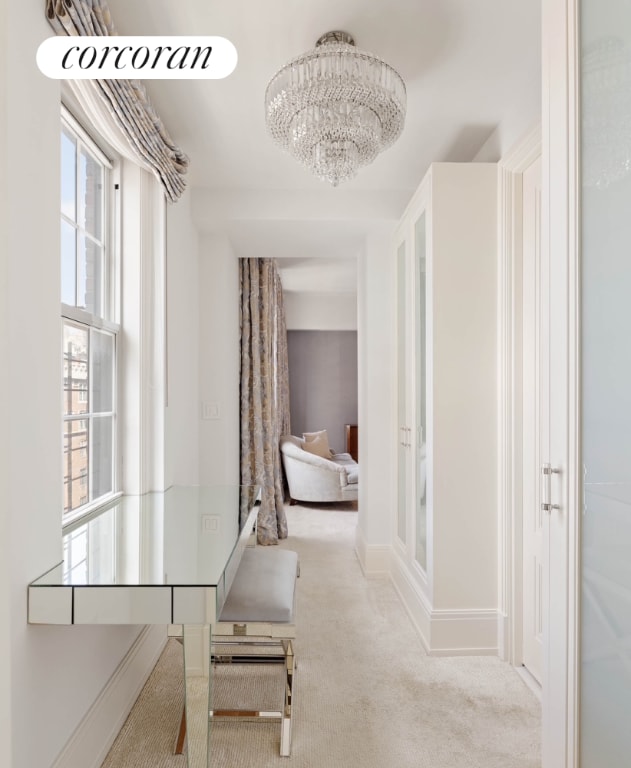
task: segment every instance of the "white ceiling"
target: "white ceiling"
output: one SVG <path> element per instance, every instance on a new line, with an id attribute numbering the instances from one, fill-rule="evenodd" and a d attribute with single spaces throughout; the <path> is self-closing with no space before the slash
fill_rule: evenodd
<path id="1" fill-rule="evenodd" d="M 238 255 L 285 258 L 282 280 L 296 286 L 304 276 L 304 290 L 326 290 L 327 283 L 338 289 L 343 274 L 353 281 L 353 269 L 334 270 L 334 261 L 357 258 L 372 221 L 397 218 L 432 161 L 470 161 L 497 126 L 524 122 L 519 129 L 524 133 L 538 119 L 540 92 L 540 4 L 535 0 L 287 0 L 213 2 L 205 0 L 107 0 L 119 34 L 201 34 L 226 36 L 237 48 L 239 59 L 236 70 L 226 80 L 148 81 L 146 87 L 171 136 L 191 158 L 188 183 L 195 197 L 209 201 L 206 210 L 224 210 L 225 220 L 213 214 L 201 227 L 226 230 Z M 316 179 L 272 142 L 265 130 L 263 98 L 268 80 L 286 61 L 311 48 L 322 33 L 339 28 L 352 34 L 358 47 L 378 55 L 398 70 L 406 83 L 408 103 L 406 124 L 399 141 L 349 182 L 335 189 Z M 307 262 L 319 256 L 321 278 Z M 227 194 L 234 203 L 231 207 L 224 203 Z"/>

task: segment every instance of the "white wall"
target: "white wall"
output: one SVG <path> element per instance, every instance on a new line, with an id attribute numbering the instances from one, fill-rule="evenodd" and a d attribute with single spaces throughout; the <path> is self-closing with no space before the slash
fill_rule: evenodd
<path id="1" fill-rule="evenodd" d="M 287 330 L 357 330 L 357 297 L 355 293 L 322 293 L 310 292 L 298 293 L 284 290 L 283 294 L 286 316 Z"/>
<path id="2" fill-rule="evenodd" d="M 199 479 L 201 484 L 239 484 L 239 373 L 240 369 L 239 350 L 239 302 L 238 261 L 226 237 L 219 235 L 204 235 L 200 242 L 199 271 L 199 299 L 200 321 L 199 344 L 199 395 L 198 412 L 201 417 L 204 404 L 211 408 L 217 407 L 217 418 L 201 418 L 199 431 Z"/>
<path id="3" fill-rule="evenodd" d="M 116 668 L 139 631 L 134 627 L 62 627 L 28 626 L 26 619 L 26 585 L 61 559 L 61 445 L 59 405 L 61 401 L 61 354 L 59 305 L 59 160 L 60 100 L 59 83 L 45 78 L 36 68 L 35 53 L 38 44 L 51 34 L 42 3 L 12 3 L 7 5 L 8 24 L 1 29 L 3 54 L 9 65 L 2 91 L 7 112 L 6 165 L 1 176 L 10 183 L 10 207 L 7 219 L 6 266 L 8 287 L 2 303 L 9 315 L 9 323 L 0 328 L 7 345 L 2 356 L 7 366 L 7 391 L 2 399 L 4 442 L 10 447 L 7 467 L 10 484 L 0 503 L 10 538 L 2 541 L 9 551 L 10 602 L 3 618 L 10 631 L 10 654 L 2 656 L 3 669 L 11 669 L 11 718 L 8 734 L 2 734 L 0 751 L 11 743 L 11 758 L 0 762 L 11 768 L 49 768 Z"/>
<path id="4" fill-rule="evenodd" d="M 541 68 L 537 67 L 536 71 L 531 71 L 532 83 L 526 83 L 526 88 L 514 87 L 513 92 L 513 100 L 509 109 L 504 109 L 505 118 L 497 127 L 472 159 L 473 162 L 498 162 L 519 141 L 526 131 L 535 127 L 541 121 Z M 539 35 L 532 42 L 539 50 L 541 47 L 541 36 Z M 541 16 L 541 2 L 536 5 Z M 541 55 L 536 59 L 541 63 Z"/>
<path id="5" fill-rule="evenodd" d="M 511 150 L 526 132 L 540 123 L 541 117 L 541 66 L 531 72 L 532 83 L 527 83 L 525 88 L 515 87 L 513 91 L 513 100 L 509 109 L 504 109 L 505 118 L 497 127 L 472 159 L 473 162 L 497 162 Z M 541 45 L 541 36 L 539 34 L 532 42 L 540 51 Z M 536 6 L 541 17 L 541 2 Z M 541 62 L 540 54 L 536 61 Z"/>
<path id="6" fill-rule="evenodd" d="M 9 282 L 8 245 L 6 238 L 9 220 L 8 205 L 10 198 L 10 183 L 7 173 L 9 150 L 7 136 L 7 102 L 4 98 L 0 100 L 0 232 L 2 236 L 0 243 L 0 360 L 7 361 L 10 353 L 8 326 L 10 286 Z M 9 469 L 10 443 L 4 438 L 0 443 L 0 615 L 6 617 L 10 615 L 11 603 L 11 577 L 10 554 L 11 550 L 9 508 L 8 504 L 10 475 Z M 0 626 L 0 764 L 10 766 L 10 759 L 12 743 L 11 730 L 11 660 L 10 651 L 11 629 L 9 621 L 1 621 Z M 1 365 L 0 370 L 0 424 L 7 425 L 10 410 L 9 365 Z M 8 17 L 8 4 L 2 3 L 0 7 L 0 50 L 7 51 Z M 7 79 L 7 56 L 3 54 L 0 58 L 0 81 L 3 93 Z"/>
<path id="7" fill-rule="evenodd" d="M 329 446 L 337 452 L 346 451 L 346 424 L 357 424 L 357 333 L 353 331 L 294 331 L 287 332 L 290 405 L 290 421 L 292 434 L 298 435 L 323 429 L 327 430 Z"/>
<path id="8" fill-rule="evenodd" d="M 498 394 L 497 353 L 497 170 L 495 164 L 440 164 L 432 166 L 432 205 L 429 264 L 430 283 L 432 287 L 431 348 L 431 398 L 429 466 L 433 481 L 429 487 L 428 507 L 433 508 L 432 520 L 433 532 L 429 546 L 433 551 L 433 608 L 459 611 L 493 609 L 497 606 L 497 410 Z"/>
<path id="9" fill-rule="evenodd" d="M 191 193 L 187 190 L 178 203 L 167 207 L 167 372 L 166 455 L 165 484 L 197 484 L 199 480 L 199 370 L 199 240 L 191 215 Z"/>
<path id="10" fill-rule="evenodd" d="M 359 515 L 357 535 L 357 551 L 365 572 L 386 571 L 389 547 L 391 542 L 392 486 L 394 479 L 393 459 L 390 448 L 393 442 L 392 434 L 396 427 L 392 372 L 396 366 L 395 351 L 391 341 L 394 335 L 393 321 L 396 315 L 394 274 L 395 270 L 391 262 L 391 240 L 395 222 L 390 225 L 383 225 L 380 232 L 368 235 L 365 252 L 358 259 L 358 409 L 359 441 L 358 452 L 361 457 L 361 480 L 359 492 Z"/>
<path id="11" fill-rule="evenodd" d="M 510 118 L 502 123 L 496 128 L 476 154 L 471 162 L 498 162 L 520 139 L 527 129 L 532 129 L 540 122 L 541 106 L 540 90 L 533 93 L 537 98 L 530 101 L 519 98 L 514 109 L 510 111 Z"/>

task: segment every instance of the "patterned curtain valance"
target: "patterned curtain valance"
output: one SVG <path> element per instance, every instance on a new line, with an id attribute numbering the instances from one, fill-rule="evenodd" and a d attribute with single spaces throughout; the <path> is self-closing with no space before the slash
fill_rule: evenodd
<path id="1" fill-rule="evenodd" d="M 188 158 L 173 142 L 150 102 L 143 85 L 138 80 L 91 80 L 95 88 L 127 140 L 134 155 L 142 165 L 153 171 L 161 181 L 168 199 L 173 203 L 178 200 L 185 188 L 184 176 L 188 167 Z M 116 34 L 109 9 L 105 0 L 46 0 L 46 16 L 57 35 L 92 36 L 111 36 Z"/>

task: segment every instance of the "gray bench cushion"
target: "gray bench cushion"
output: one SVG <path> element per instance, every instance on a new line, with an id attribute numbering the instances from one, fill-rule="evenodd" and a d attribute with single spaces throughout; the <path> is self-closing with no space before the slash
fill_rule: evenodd
<path id="1" fill-rule="evenodd" d="M 220 616 L 220 621 L 242 623 L 253 622 L 294 623 L 294 601 L 296 580 L 298 571 L 298 557 L 296 552 L 270 547 L 254 547 L 245 549 L 235 577 Z"/>

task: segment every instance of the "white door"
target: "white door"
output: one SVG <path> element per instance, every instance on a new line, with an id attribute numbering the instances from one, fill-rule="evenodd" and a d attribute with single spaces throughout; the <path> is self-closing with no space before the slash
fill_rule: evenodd
<path id="1" fill-rule="evenodd" d="M 631 317 L 630 217 L 631 181 L 627 124 L 631 52 L 631 5 L 623 0 L 553 0 L 543 3 L 543 87 L 544 209 L 546 216 L 544 248 L 550 255 L 550 419 L 549 462 L 561 470 L 553 483 L 552 501 L 560 506 L 544 519 L 544 554 L 550 595 L 545 609 L 542 767 L 550 768 L 628 768 L 631 751 L 631 651 L 631 570 L 629 566 L 629 542 L 631 538 L 631 369 L 628 352 Z"/>
<path id="2" fill-rule="evenodd" d="M 631 5 L 628 0 L 582 0 L 580 7 L 581 144 L 580 149 L 581 188 L 580 229 L 580 449 L 582 492 L 580 514 L 580 642 L 577 668 L 580 687 L 578 729 L 580 768 L 628 768 L 631 762 L 631 357 L 629 350 L 631 323 L 631 161 L 631 138 L 628 131 L 631 109 Z"/>
<path id="3" fill-rule="evenodd" d="M 523 393 L 522 401 L 523 449 L 522 458 L 523 496 L 522 500 L 523 542 L 523 612 L 522 663 L 537 682 L 541 685 L 543 614 L 543 572 L 541 491 L 542 485 L 541 462 L 542 415 L 547 412 L 548 386 L 548 364 L 543 352 L 546 346 L 542 330 L 548 324 L 541 316 L 542 305 L 541 298 L 547 287 L 541 284 L 542 275 L 541 268 L 541 162 L 540 157 L 526 169 L 522 175 L 523 225 L 522 231 L 523 295 L 522 351 Z"/>

